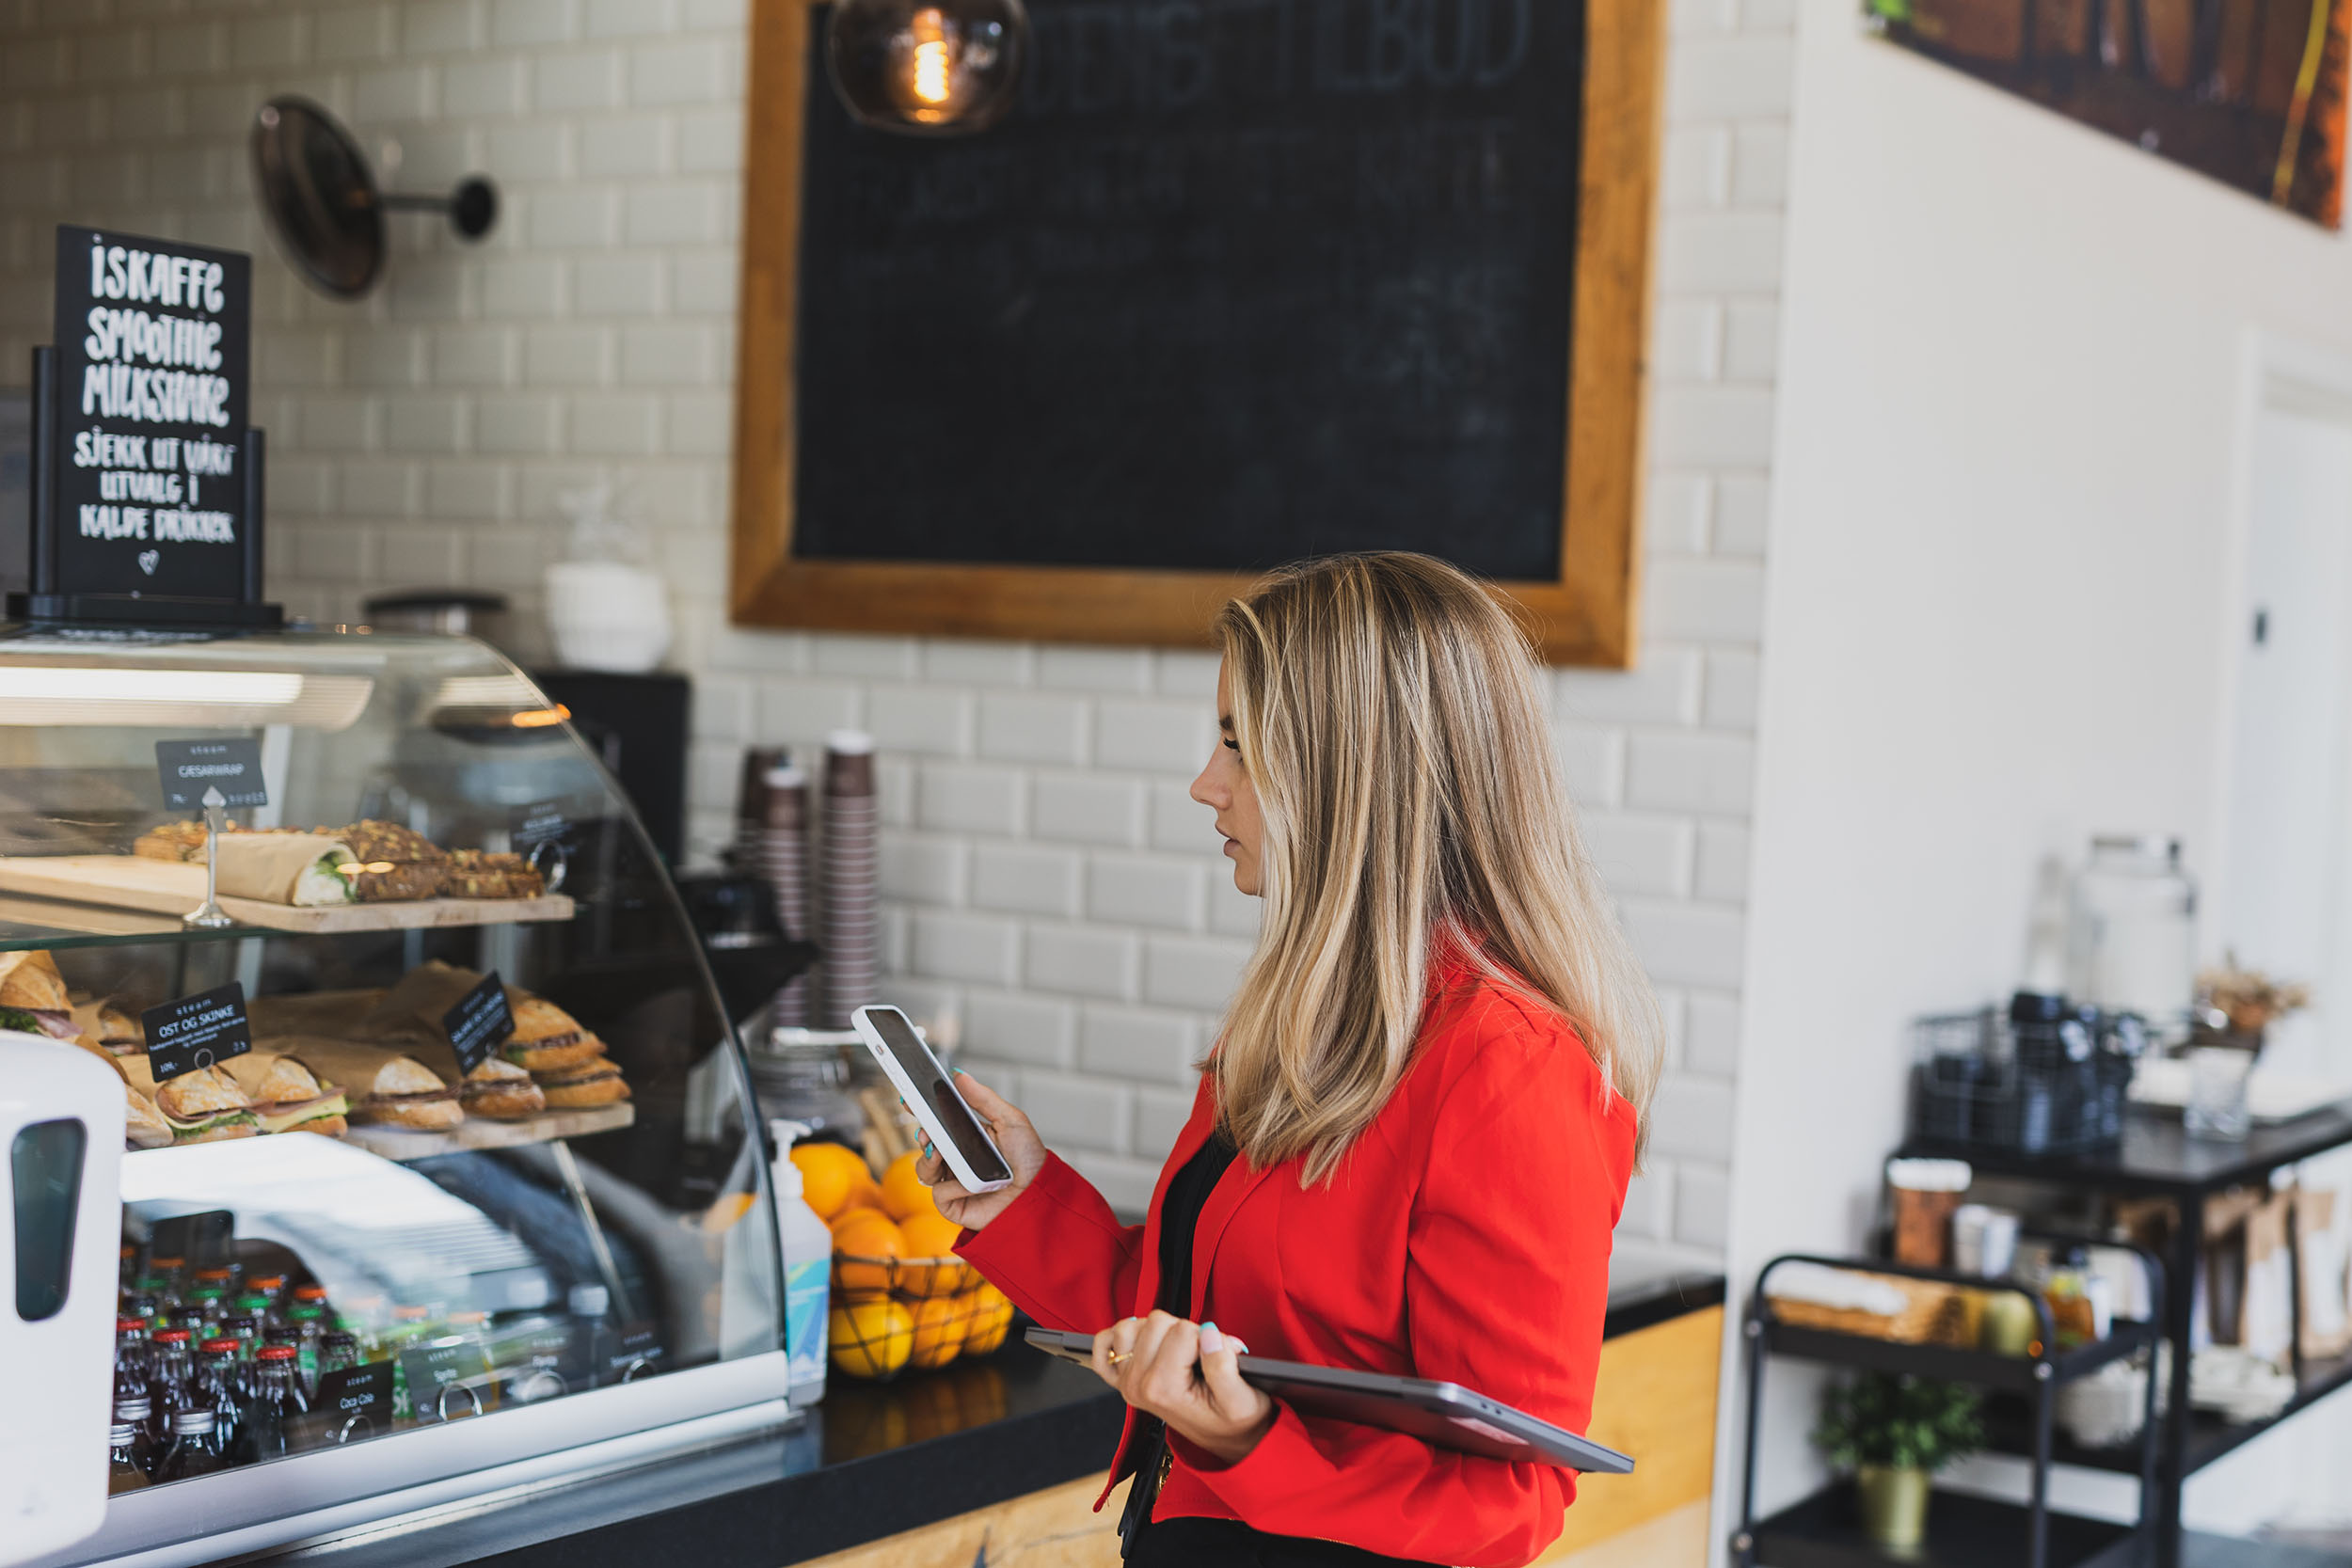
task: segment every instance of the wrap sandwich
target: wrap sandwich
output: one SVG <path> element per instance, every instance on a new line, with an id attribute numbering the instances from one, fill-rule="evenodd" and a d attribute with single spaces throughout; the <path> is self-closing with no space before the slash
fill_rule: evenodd
<path id="1" fill-rule="evenodd" d="M 272 833 L 223 834 L 217 855 L 217 886 L 221 895 L 299 908 L 333 907 L 358 902 L 356 859 L 348 847 L 336 838 L 323 834 Z"/>

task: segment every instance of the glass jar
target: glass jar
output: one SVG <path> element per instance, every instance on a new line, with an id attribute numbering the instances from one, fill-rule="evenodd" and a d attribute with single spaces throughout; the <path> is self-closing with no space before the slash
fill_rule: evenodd
<path id="1" fill-rule="evenodd" d="M 2196 978 L 2196 884 L 2182 866 L 2180 840 L 2157 835 L 2099 835 L 2093 838 L 2090 861 L 2074 876 L 2070 898 L 2068 993 L 2076 1004 L 2091 1004 L 2106 1015 L 2134 1014 L 2146 1021 L 2154 1037 L 2169 1043 L 2187 1038 Z"/>
<path id="2" fill-rule="evenodd" d="M 855 1032 L 778 1027 L 771 1030 L 766 1044 L 747 1052 L 756 1097 L 764 1118 L 800 1121 L 812 1132 L 834 1131 L 846 1136 L 854 1144 L 862 1139 L 867 1118 L 856 1097 L 855 1071 L 850 1051 L 862 1048 Z"/>

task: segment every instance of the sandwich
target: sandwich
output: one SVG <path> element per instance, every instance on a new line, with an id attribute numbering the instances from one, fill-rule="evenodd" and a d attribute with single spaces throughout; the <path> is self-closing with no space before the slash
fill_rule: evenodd
<path id="1" fill-rule="evenodd" d="M 529 1071 L 496 1055 L 485 1057 L 460 1084 L 461 1104 L 468 1115 L 499 1119 L 518 1119 L 541 1114 L 548 1108 L 548 1101 Z"/>
<path id="2" fill-rule="evenodd" d="M 255 1136 L 261 1130 L 250 1101 L 230 1075 L 216 1066 L 171 1078 L 156 1088 L 155 1107 L 172 1130 L 174 1144 L 192 1144 Z"/>
<path id="3" fill-rule="evenodd" d="M 0 953 L 0 1027 L 72 1041 L 82 1033 L 74 1022 L 66 985 L 48 951 L 35 949 Z"/>
<path id="4" fill-rule="evenodd" d="M 553 1004 L 536 997 L 512 1002 L 515 1031 L 500 1047 L 504 1058 L 538 1076 L 576 1069 L 605 1055 L 606 1044 Z"/>
<path id="5" fill-rule="evenodd" d="M 269 1133 L 304 1132 L 340 1137 L 347 1129 L 348 1100 L 342 1090 L 322 1082 L 304 1062 L 292 1055 L 262 1055 L 247 1053 L 231 1059 L 227 1069 L 250 1098 L 261 1131 Z"/>
<path id="6" fill-rule="evenodd" d="M 461 1124 L 466 1117 L 457 1093 L 430 1069 L 410 1056 L 396 1055 L 384 1060 L 368 1089 L 350 1109 L 354 1119 L 421 1131 L 444 1131 Z"/>
<path id="7" fill-rule="evenodd" d="M 631 1098 L 619 1066 L 600 1056 L 577 1067 L 533 1074 L 549 1109 L 582 1109 L 610 1105 Z"/>
<path id="8" fill-rule="evenodd" d="M 158 1112 L 151 1101 L 126 1084 L 126 1146 L 131 1148 L 145 1149 L 169 1146 L 176 1141 L 175 1128 Z"/>
<path id="9" fill-rule="evenodd" d="M 218 890 L 221 895 L 299 908 L 335 907 L 358 901 L 357 863 L 348 847 L 330 835 L 292 832 L 251 832 L 223 837 L 218 855 Z"/>
<path id="10" fill-rule="evenodd" d="M 138 1018 L 108 1000 L 96 1006 L 93 1027 L 84 1030 L 86 1037 L 94 1037 L 98 1044 L 111 1055 L 121 1056 L 144 1053 L 147 1048 L 142 1025 Z"/>
<path id="11" fill-rule="evenodd" d="M 364 902 L 410 901 L 432 897 L 439 893 L 447 854 L 418 832 L 398 823 L 370 818 L 331 832 L 331 836 L 347 847 L 360 867 L 351 881 L 358 897 Z"/>
<path id="12" fill-rule="evenodd" d="M 449 851 L 441 880 L 442 896 L 496 899 L 539 897 L 544 891 L 543 879 L 524 856 L 512 853 L 463 848 Z"/>

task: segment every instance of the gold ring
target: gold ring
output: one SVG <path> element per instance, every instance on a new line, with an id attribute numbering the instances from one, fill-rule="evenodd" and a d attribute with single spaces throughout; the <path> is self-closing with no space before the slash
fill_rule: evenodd
<path id="1" fill-rule="evenodd" d="M 1114 1351 L 1106 1352 L 1106 1361 L 1109 1366 L 1117 1367 L 1133 1358 L 1132 1353 Z"/>

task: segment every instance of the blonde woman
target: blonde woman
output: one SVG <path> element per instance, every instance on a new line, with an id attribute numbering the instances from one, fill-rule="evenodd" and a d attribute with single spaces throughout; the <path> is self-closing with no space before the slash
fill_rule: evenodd
<path id="1" fill-rule="evenodd" d="M 1456 1382 L 1580 1433 L 1586 1428 L 1599 1348 L 1611 1238 L 1636 1160 L 1661 1057 L 1655 1004 L 1584 855 L 1556 768 L 1536 661 L 1513 623 L 1471 578 L 1422 555 L 1381 553 L 1310 562 L 1275 574 L 1220 613 L 1219 744 L 1191 791 L 1215 816 L 1239 891 L 1263 899 L 1261 933 L 1142 1227 L 1122 1226 L 1090 1184 L 1045 1148 L 1023 1113 L 967 1076 L 961 1086 L 992 1125 L 1016 1179 L 997 1193 L 967 1195 L 931 1156 L 922 1169 L 943 1212 L 967 1227 L 958 1249 L 1041 1324 L 1095 1333 L 1094 1367 L 1131 1406 L 1111 1479 L 1136 1475 L 1122 1528 L 1130 1564 L 1525 1564 L 1560 1532 L 1575 1478 L 1552 1466 L 1469 1456 L 1372 1427 L 1301 1415 L 1240 1381 L 1237 1352 Z"/>

